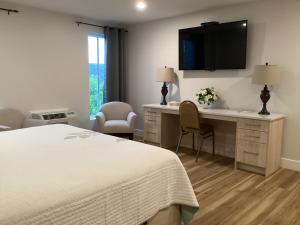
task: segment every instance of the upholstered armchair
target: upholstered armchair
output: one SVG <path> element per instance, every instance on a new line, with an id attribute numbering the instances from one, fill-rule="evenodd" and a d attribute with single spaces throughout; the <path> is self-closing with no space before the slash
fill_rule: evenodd
<path id="1" fill-rule="evenodd" d="M 132 107 L 129 104 L 121 102 L 112 102 L 104 104 L 103 104 L 96 118 L 99 126 L 99 131 L 102 133 L 114 135 L 119 136 L 126 136 L 130 138 L 132 141 L 134 131 L 136 118 L 137 116 L 133 111 Z"/>
<path id="2" fill-rule="evenodd" d="M 0 108 L 0 131 L 7 131 L 12 130 L 29 127 L 39 126 L 46 125 L 46 122 L 41 120 L 27 119 L 25 117 L 20 111 L 14 109 L 4 108 Z"/>

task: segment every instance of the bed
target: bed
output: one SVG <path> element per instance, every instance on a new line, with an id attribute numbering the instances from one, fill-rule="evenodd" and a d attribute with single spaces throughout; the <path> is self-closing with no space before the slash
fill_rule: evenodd
<path id="1" fill-rule="evenodd" d="M 198 203 L 186 172 L 179 159 L 174 153 L 161 148 L 98 133 L 66 125 L 49 125 L 12 131 L 0 132 L 0 225 L 38 225 L 67 225 L 88 224 L 121 225 L 138 225 L 146 223 L 153 225 L 176 225 L 178 219 L 178 224 L 189 224 L 193 216 L 198 209 Z"/>

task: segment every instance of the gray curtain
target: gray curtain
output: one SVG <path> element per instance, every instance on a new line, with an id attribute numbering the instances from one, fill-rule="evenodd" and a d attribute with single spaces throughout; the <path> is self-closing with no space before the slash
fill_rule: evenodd
<path id="1" fill-rule="evenodd" d="M 111 28 L 107 27 L 105 28 L 106 48 L 106 85 L 104 97 L 104 102 L 119 101 L 126 102 L 127 100 L 126 91 L 127 83 L 127 31 L 123 29 Z"/>

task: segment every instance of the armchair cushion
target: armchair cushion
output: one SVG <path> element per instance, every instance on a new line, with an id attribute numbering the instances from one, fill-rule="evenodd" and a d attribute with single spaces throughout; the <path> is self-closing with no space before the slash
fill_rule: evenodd
<path id="1" fill-rule="evenodd" d="M 100 112 L 104 113 L 106 120 L 127 120 L 128 114 L 133 111 L 131 106 L 129 104 L 121 102 L 112 102 L 104 104 L 103 104 L 100 110 Z"/>
<path id="2" fill-rule="evenodd" d="M 129 123 L 125 120 L 110 120 L 105 122 L 103 130 L 103 133 L 111 134 L 126 133 L 130 133 L 130 128 Z"/>

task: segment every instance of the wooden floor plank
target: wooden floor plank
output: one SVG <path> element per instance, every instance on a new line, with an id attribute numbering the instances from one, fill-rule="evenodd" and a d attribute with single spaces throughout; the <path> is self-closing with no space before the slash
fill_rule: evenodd
<path id="1" fill-rule="evenodd" d="M 234 160 L 219 156 L 214 156 L 202 152 L 198 162 L 195 162 L 195 157 L 191 152 L 186 149 L 181 149 L 180 158 L 189 176 L 200 205 L 200 209 L 193 220 L 192 225 L 300 225 L 300 172 L 282 169 L 271 176 L 267 178 L 260 175 L 234 169 Z"/>
<path id="2" fill-rule="evenodd" d="M 288 192 L 282 200 L 278 202 L 277 206 L 270 214 L 266 216 L 261 224 L 263 225 L 276 224 L 300 224 L 300 218 L 299 220 L 300 212 L 300 185 L 298 185 Z"/>

